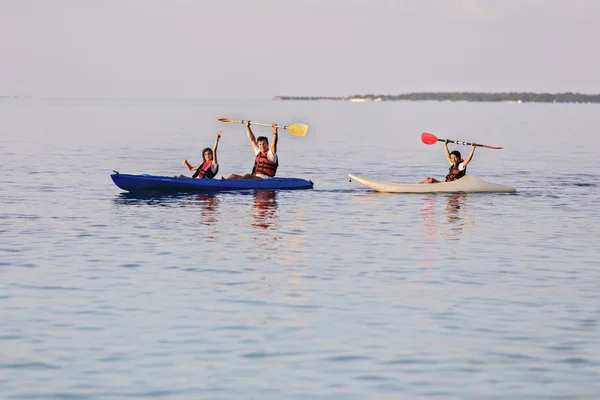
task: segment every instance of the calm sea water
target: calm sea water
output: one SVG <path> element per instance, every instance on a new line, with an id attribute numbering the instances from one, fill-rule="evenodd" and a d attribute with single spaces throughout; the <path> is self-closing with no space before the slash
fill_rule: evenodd
<path id="1" fill-rule="evenodd" d="M 0 327 L 0 399 L 118 399 L 122 398 L 217 399 L 371 399 L 430 398 L 497 399 L 600 399 L 600 175 L 598 159 L 600 115 L 598 105 L 559 104 L 278 102 L 267 100 L 4 100 L 0 102 Z M 220 175 L 249 172 L 254 159 L 242 125 L 218 123 L 218 116 L 286 124 L 301 122 L 311 127 L 305 138 L 280 133 L 278 175 L 313 179 L 315 190 L 157 196 L 134 196 L 122 192 L 109 180 L 111 171 L 173 175 L 185 172 L 182 159 L 198 162 L 202 148 L 212 145 L 217 128 L 223 131 L 219 151 Z M 468 174 L 493 182 L 516 186 L 518 194 L 380 195 L 348 180 L 347 172 L 388 181 L 416 181 L 428 176 L 443 178 L 447 169 L 441 143 L 429 147 L 419 141 L 422 130 L 453 139 L 506 147 L 502 150 L 477 149 Z M 255 133 L 270 136 L 270 128 L 255 127 Z"/>

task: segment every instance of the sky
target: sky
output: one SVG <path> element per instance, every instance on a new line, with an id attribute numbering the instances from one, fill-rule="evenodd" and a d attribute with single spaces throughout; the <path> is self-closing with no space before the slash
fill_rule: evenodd
<path id="1" fill-rule="evenodd" d="M 396 94 L 414 92 L 468 91 L 501 92 L 511 91 L 600 93 L 600 0 L 157 0 L 0 0 L 0 95 L 46 97 L 107 98 L 270 98 L 277 95 L 300 96 L 344 96 L 358 94 Z"/>

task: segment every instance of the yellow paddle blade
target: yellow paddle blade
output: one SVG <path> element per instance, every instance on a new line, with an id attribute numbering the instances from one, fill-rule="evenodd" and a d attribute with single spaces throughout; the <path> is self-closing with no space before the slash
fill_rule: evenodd
<path id="1" fill-rule="evenodd" d="M 244 121 L 232 119 L 226 118 L 218 118 L 219 121 L 224 122 L 240 123 Z"/>
<path id="2" fill-rule="evenodd" d="M 303 124 L 297 123 L 294 124 L 286 127 L 287 130 L 292 134 L 296 136 L 304 136 L 307 134 L 308 130 L 308 126 Z"/>

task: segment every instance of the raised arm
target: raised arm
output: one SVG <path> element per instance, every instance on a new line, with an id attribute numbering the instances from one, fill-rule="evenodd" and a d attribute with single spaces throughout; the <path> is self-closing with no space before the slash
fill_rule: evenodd
<path id="1" fill-rule="evenodd" d="M 184 159 L 183 165 L 188 168 L 189 171 L 195 171 L 202 166 L 201 165 L 201 164 L 194 166 L 193 166 L 189 163 L 187 159 L 185 161 Z"/>
<path id="2" fill-rule="evenodd" d="M 271 151 L 273 155 L 276 155 L 278 138 L 278 129 L 276 124 L 274 122 L 272 125 L 272 130 L 273 134 L 272 141 L 270 148 Z"/>
<path id="3" fill-rule="evenodd" d="M 217 131 L 215 141 L 213 148 L 213 155 L 212 166 L 215 167 L 218 165 L 217 156 L 217 151 L 218 145 L 221 135 L 221 131 Z"/>
<path id="4" fill-rule="evenodd" d="M 450 157 L 450 153 L 448 147 L 448 139 L 445 139 L 444 144 L 444 148 L 446 157 L 449 164 L 452 164 L 452 161 Z"/>
<path id="5" fill-rule="evenodd" d="M 472 147 L 469 155 L 466 160 L 462 163 L 465 168 L 468 165 L 472 158 L 474 154 L 476 146 L 476 143 L 472 143 L 471 146 Z"/>
<path id="6" fill-rule="evenodd" d="M 246 130 L 248 139 L 250 142 L 255 153 L 258 151 L 258 146 L 256 142 L 256 139 L 250 127 L 251 123 L 249 120 L 245 122 Z"/>

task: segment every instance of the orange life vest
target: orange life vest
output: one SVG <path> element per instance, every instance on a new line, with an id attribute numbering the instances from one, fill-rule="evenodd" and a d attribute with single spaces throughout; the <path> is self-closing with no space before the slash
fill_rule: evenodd
<path id="1" fill-rule="evenodd" d="M 262 174 L 270 177 L 274 177 L 276 173 L 276 170 L 278 166 L 278 162 L 274 162 L 270 161 L 267 157 L 267 153 L 258 152 L 255 159 L 255 163 L 251 174 L 255 175 Z"/>

